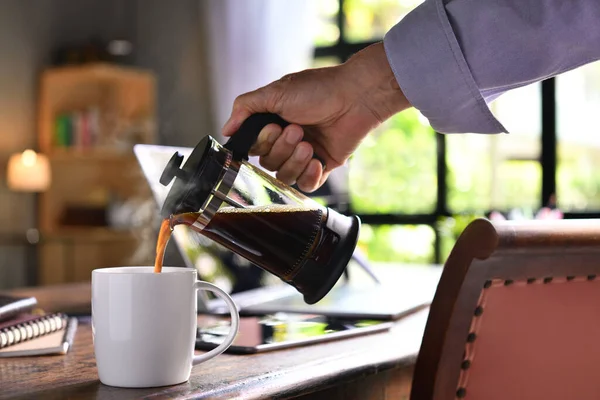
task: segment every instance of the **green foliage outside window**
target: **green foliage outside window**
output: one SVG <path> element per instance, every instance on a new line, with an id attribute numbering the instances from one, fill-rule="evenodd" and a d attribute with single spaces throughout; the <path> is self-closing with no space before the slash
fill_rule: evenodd
<path id="1" fill-rule="evenodd" d="M 351 42 L 356 42 L 378 40 L 382 38 L 389 29 L 390 29 L 414 8 L 420 4 L 423 0 L 344 0 L 344 9 L 346 16 L 346 22 L 345 27 L 346 35 L 346 39 Z"/>
<path id="2" fill-rule="evenodd" d="M 595 62 L 558 76 L 556 81 L 557 103 L 558 158 L 557 175 L 557 200 L 560 208 L 569 211 L 600 210 L 600 133 L 598 129 L 600 122 L 600 114 L 597 110 L 600 106 L 600 62 Z"/>
<path id="3" fill-rule="evenodd" d="M 571 145 L 564 143 L 560 143 L 558 151 L 559 161 L 557 172 L 557 181 L 558 203 L 561 208 L 567 211 L 576 210 L 596 210 L 600 209 L 600 147 L 578 145 Z"/>
<path id="4" fill-rule="evenodd" d="M 369 259 L 374 262 L 398 262 L 422 264 L 431 264 L 434 260 L 434 250 L 435 232 L 431 227 L 426 225 L 383 225 L 375 226 L 363 224 L 361 230 L 358 246 Z"/>
<path id="5" fill-rule="evenodd" d="M 435 134 L 416 110 L 412 109 L 393 117 L 369 135 L 354 154 L 349 165 L 349 181 L 350 199 L 353 211 L 360 213 L 399 213 L 403 214 L 430 213 L 434 210 L 437 190 L 436 159 L 436 145 Z"/>
<path id="6" fill-rule="evenodd" d="M 335 44 L 338 40 L 340 36 L 340 31 L 336 22 L 339 9 L 339 0 L 316 0 L 314 3 L 316 7 L 317 20 L 313 28 L 315 46 L 329 46 Z"/>

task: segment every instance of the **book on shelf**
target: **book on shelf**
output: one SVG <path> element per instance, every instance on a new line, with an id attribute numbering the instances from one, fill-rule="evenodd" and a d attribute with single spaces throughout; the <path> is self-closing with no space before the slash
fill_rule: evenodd
<path id="1" fill-rule="evenodd" d="M 98 109 L 93 107 L 86 110 L 80 111 L 75 111 L 68 113 L 62 113 L 56 116 L 53 143 L 55 147 L 60 148 L 78 149 L 81 150 L 94 148 L 98 144 L 99 128 L 99 113 Z"/>

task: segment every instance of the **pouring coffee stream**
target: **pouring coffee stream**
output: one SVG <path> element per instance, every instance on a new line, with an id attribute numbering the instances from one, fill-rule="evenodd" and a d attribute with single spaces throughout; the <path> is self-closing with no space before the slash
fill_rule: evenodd
<path id="1" fill-rule="evenodd" d="M 352 256 L 357 243 L 360 221 L 357 216 L 346 216 L 320 204 L 281 182 L 248 162 L 248 152 L 263 127 L 274 122 L 284 127 L 289 124 L 275 114 L 255 114 L 247 119 L 236 133 L 223 147 L 210 136 L 204 137 L 194 149 L 183 166 L 183 156 L 175 153 L 163 171 L 160 181 L 165 187 L 174 181 L 162 209 L 163 222 L 157 245 L 156 272 L 160 272 L 165 246 L 175 225 L 183 224 L 218 243 L 293 286 L 303 295 L 306 303 L 313 304 L 325 296 L 341 276 Z"/>
<path id="2" fill-rule="evenodd" d="M 189 225 L 193 224 L 197 217 L 196 213 L 189 213 L 187 214 L 182 214 L 175 216 L 171 216 L 162 220 L 159 231 L 156 248 L 156 253 L 154 265 L 154 273 L 161 273 L 164 260 L 165 250 L 174 229 L 177 224 L 183 223 Z"/>

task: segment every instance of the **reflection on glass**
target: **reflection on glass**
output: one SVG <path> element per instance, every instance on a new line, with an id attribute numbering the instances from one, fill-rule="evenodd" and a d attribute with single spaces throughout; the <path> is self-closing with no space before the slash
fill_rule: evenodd
<path id="1" fill-rule="evenodd" d="M 556 84 L 558 145 L 557 154 L 558 158 L 557 175 L 557 202 L 560 209 L 568 211 L 600 211 L 600 134 L 598 130 L 600 126 L 600 63 L 596 62 L 566 73 L 557 77 Z"/>
<path id="2" fill-rule="evenodd" d="M 365 41 L 380 40 L 390 28 L 391 28 L 413 9 L 420 4 L 423 0 L 344 0 L 344 10 L 346 18 L 345 23 L 345 39 L 351 42 L 358 42 Z"/>
<path id="3" fill-rule="evenodd" d="M 540 85 L 535 84 L 506 93 L 494 102 L 491 107 L 494 114 L 505 126 L 511 134 L 491 135 L 473 134 L 447 135 L 448 193 L 449 208 L 454 212 L 470 211 L 475 212 L 494 210 L 507 210 L 513 208 L 536 209 L 540 206 L 539 202 L 541 186 L 541 171 L 539 163 L 540 151 Z"/>
<path id="4" fill-rule="evenodd" d="M 317 21 L 313 27 L 316 31 L 314 41 L 315 46 L 327 46 L 334 45 L 339 40 L 340 32 L 336 20 L 339 10 L 339 0 L 320 0 L 312 2 L 316 7 Z"/>
<path id="5" fill-rule="evenodd" d="M 349 163 L 349 181 L 350 199 L 354 213 L 431 213 L 435 206 L 437 187 L 436 164 L 436 145 L 435 134 L 418 112 L 412 109 L 393 117 L 369 135 L 354 154 Z"/>
<path id="6" fill-rule="evenodd" d="M 435 233 L 432 227 L 425 225 L 385 225 L 375 226 L 363 224 L 361 230 L 358 246 L 369 260 L 375 262 L 397 262 L 426 264 L 434 262 L 434 251 Z"/>

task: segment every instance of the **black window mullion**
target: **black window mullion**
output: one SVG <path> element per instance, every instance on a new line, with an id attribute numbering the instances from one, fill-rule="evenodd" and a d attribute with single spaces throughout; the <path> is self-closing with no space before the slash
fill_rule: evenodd
<path id="1" fill-rule="evenodd" d="M 446 136 L 436 132 L 436 157 L 437 179 L 437 196 L 435 213 L 436 219 L 445 216 L 450 216 L 447 205 L 447 200 L 448 196 L 447 189 L 447 170 L 446 155 L 447 151 L 446 140 Z M 435 258 L 434 263 L 442 263 L 441 244 L 441 238 L 438 227 L 434 225 L 435 237 L 435 246 L 434 250 Z"/>
<path id="2" fill-rule="evenodd" d="M 435 214 L 442 216 L 446 216 L 450 215 L 448 211 L 447 202 L 447 173 L 446 154 L 447 150 L 446 141 L 446 136 L 436 132 L 436 153 L 437 183 L 437 204 Z"/>
<path id="3" fill-rule="evenodd" d="M 552 195 L 556 194 L 557 144 L 556 117 L 556 90 L 555 77 L 542 81 L 541 90 L 542 125 L 541 140 L 541 153 L 540 158 L 542 173 L 541 206 L 546 206 Z"/>
<path id="4" fill-rule="evenodd" d="M 344 8 L 344 0 L 339 0 L 339 11 L 337 15 L 336 22 L 338 27 L 339 33 L 339 35 L 338 44 L 345 42 L 345 22 L 346 18 Z"/>

